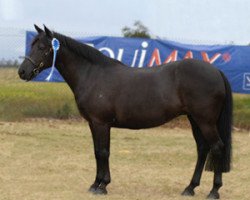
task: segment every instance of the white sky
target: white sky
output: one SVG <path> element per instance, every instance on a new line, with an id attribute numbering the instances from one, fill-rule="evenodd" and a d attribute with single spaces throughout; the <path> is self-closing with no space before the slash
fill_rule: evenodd
<path id="1" fill-rule="evenodd" d="M 173 40 L 206 43 L 228 43 L 232 41 L 237 44 L 246 44 L 250 43 L 250 0 L 70 0 L 42 0 L 38 1 L 34 0 L 0 0 L 0 28 L 6 27 L 10 27 L 33 30 L 33 24 L 35 23 L 41 26 L 43 23 L 54 30 L 62 33 L 69 32 L 83 33 L 85 35 L 99 35 L 120 36 L 122 27 L 126 26 L 131 26 L 135 20 L 140 20 L 148 27 L 153 35 Z"/>
<path id="2" fill-rule="evenodd" d="M 71 31 L 95 34 L 121 35 L 121 28 L 125 25 L 131 25 L 136 20 L 141 20 L 151 31 L 155 35 L 168 38 L 182 38 L 192 40 L 199 40 L 223 42 L 228 41 L 233 41 L 237 43 L 246 43 L 250 42 L 250 0 L 74 0 L 42 0 L 38 1 L 32 0 L 0 0 L 0 27 L 17 27 L 31 29 L 33 28 L 33 23 L 42 24 L 44 23 L 56 30 L 63 31 Z"/>

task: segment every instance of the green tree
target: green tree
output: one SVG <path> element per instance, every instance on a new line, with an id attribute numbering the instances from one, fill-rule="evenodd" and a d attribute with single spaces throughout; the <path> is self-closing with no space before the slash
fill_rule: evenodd
<path id="1" fill-rule="evenodd" d="M 149 29 L 144 25 L 143 24 L 141 21 L 135 21 L 133 25 L 133 28 L 131 28 L 127 26 L 123 27 L 122 29 L 122 33 L 124 37 L 132 37 L 147 38 L 151 38 L 150 34 L 149 33 Z"/>

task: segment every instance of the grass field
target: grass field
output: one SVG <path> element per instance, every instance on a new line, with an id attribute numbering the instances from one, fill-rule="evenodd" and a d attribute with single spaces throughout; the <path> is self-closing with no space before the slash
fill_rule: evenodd
<path id="1" fill-rule="evenodd" d="M 86 123 L 75 120 L 59 120 L 35 119 L 18 122 L 0 122 L 0 200 L 85 200 L 91 199 L 110 200 L 154 200 L 177 199 L 183 200 L 188 199 L 204 199 L 212 187 L 212 173 L 204 172 L 201 185 L 196 191 L 196 196 L 192 198 L 183 197 L 179 195 L 190 180 L 194 168 L 196 157 L 196 148 L 190 129 L 168 128 L 160 128 L 142 130 L 138 131 L 121 129 L 112 129 L 110 166 L 111 166 L 112 183 L 108 186 L 109 196 L 95 196 L 87 192 L 88 188 L 94 179 L 95 173 L 95 163 L 91 135 Z M 250 132 L 237 132 L 233 134 L 234 155 L 232 172 L 224 175 L 224 185 L 221 190 L 221 199 L 234 200 L 250 199 L 249 187 L 250 179 Z"/>
<path id="2" fill-rule="evenodd" d="M 19 121 L 28 118 L 37 118 L 41 117 L 61 119 L 74 118 L 79 118 L 79 114 L 76 107 L 73 95 L 68 86 L 64 83 L 49 83 L 25 82 L 19 79 L 17 75 L 17 69 L 13 68 L 0 68 L 0 120 L 9 121 Z M 250 129 L 250 95 L 246 95 L 234 94 L 234 125 L 239 128 Z"/>

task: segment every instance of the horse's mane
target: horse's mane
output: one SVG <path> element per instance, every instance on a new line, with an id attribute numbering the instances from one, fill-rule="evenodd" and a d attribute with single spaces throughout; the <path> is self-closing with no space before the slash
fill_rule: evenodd
<path id="1" fill-rule="evenodd" d="M 117 60 L 110 58 L 106 56 L 96 49 L 92 47 L 77 41 L 76 40 L 56 32 L 53 32 L 54 37 L 58 39 L 62 45 L 66 47 L 70 50 L 76 54 L 81 57 L 83 57 L 92 63 L 99 63 L 103 65 L 117 64 L 121 64 L 124 65 L 124 64 Z"/>

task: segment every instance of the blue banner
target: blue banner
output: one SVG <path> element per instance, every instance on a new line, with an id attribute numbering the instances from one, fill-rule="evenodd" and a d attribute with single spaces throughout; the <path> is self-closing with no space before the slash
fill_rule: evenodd
<path id="1" fill-rule="evenodd" d="M 173 62 L 179 60 L 191 58 L 203 60 L 212 64 L 225 73 L 231 84 L 233 92 L 250 94 L 250 46 L 226 45 L 193 45 L 183 44 L 175 42 L 156 39 L 127 38 L 115 37 L 101 37 L 95 37 L 75 38 L 79 41 L 87 44 L 97 49 L 107 56 L 117 59 L 131 67 L 153 67 L 165 63 Z M 26 55 L 28 55 L 30 51 L 31 43 L 36 34 L 35 32 L 28 32 L 26 34 Z M 38 81 L 44 81 L 49 74 L 51 69 L 46 69 L 33 80 Z M 54 71 L 51 81 L 56 82 L 62 82 L 64 81 L 58 71 Z"/>

